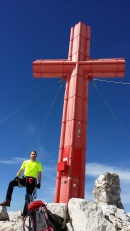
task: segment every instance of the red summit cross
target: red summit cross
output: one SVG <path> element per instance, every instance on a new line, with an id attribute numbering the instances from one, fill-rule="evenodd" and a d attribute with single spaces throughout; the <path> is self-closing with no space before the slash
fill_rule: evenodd
<path id="1" fill-rule="evenodd" d="M 33 62 L 33 76 L 37 78 L 48 77 L 61 77 L 66 80 L 66 85 L 63 110 L 61 132 L 58 161 L 57 168 L 56 185 L 55 194 L 55 202 L 59 202 L 68 203 L 70 198 L 84 198 L 85 184 L 85 175 L 86 153 L 86 137 L 87 119 L 88 97 L 88 81 L 96 77 L 100 78 L 109 77 L 123 77 L 124 75 L 125 62 L 123 58 L 119 59 L 89 59 L 90 47 L 90 27 L 86 25 L 80 22 L 71 28 L 69 50 L 68 59 L 60 60 L 37 60 Z"/>

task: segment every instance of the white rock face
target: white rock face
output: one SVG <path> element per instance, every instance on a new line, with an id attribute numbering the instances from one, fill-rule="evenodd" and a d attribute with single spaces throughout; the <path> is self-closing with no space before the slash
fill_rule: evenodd
<path id="1" fill-rule="evenodd" d="M 103 211 L 104 216 L 111 222 L 116 229 L 117 230 L 125 230 L 130 231 L 130 218 L 128 214 L 127 215 L 123 209 L 120 209 L 113 205 L 101 205 L 101 207 Z"/>
<path id="2" fill-rule="evenodd" d="M 64 203 L 50 203 L 52 204 L 47 204 L 47 209 L 51 211 L 53 214 L 57 215 L 62 218 L 64 219 L 63 226 L 62 227 L 64 228 L 66 223 L 67 215 L 67 205 Z"/>
<path id="3" fill-rule="evenodd" d="M 0 231 L 23 231 L 22 224 L 23 226 L 23 223 L 21 219 L 21 211 L 15 212 L 8 212 L 7 214 L 7 210 L 6 207 L 1 207 L 0 205 Z M 65 222 L 63 222 L 63 227 L 65 227 L 66 218 L 67 212 L 67 205 L 63 203 L 49 203 L 45 206 L 47 206 L 47 210 L 48 209 L 54 214 L 55 214 L 64 219 Z"/>
<path id="4" fill-rule="evenodd" d="M 0 205 L 0 220 L 4 221 L 9 220 L 9 218 L 6 207 L 1 207 Z"/>
<path id="5" fill-rule="evenodd" d="M 0 214 L 0 231 L 23 231 L 22 226 L 21 215 L 21 211 L 15 212 L 8 212 L 7 214 L 7 211 L 5 207 L 2 208 L 3 207 L 0 207 L 0 211 L 4 208 L 5 210 L 5 211 L 2 216 L 1 218 L 1 211 Z M 5 219 L 7 216 L 8 218 L 8 220 L 4 221 L 3 220 L 3 215 Z"/>
<path id="6" fill-rule="evenodd" d="M 46 205 L 48 210 L 49 210 L 53 213 L 59 216 L 60 216 L 66 220 L 67 209 L 67 205 L 64 203 L 49 203 Z"/>
<path id="7" fill-rule="evenodd" d="M 69 202 L 68 205 L 68 213 L 70 217 L 66 225 L 66 231 L 115 231 L 119 230 L 124 231 L 130 231 L 130 218 L 129 214 L 126 214 L 123 209 L 120 209 L 115 206 L 111 205 L 101 205 L 81 199 L 72 198 Z M 4 208 L 4 212 L 2 207 L 0 207 L 0 231 L 23 231 L 22 226 L 21 216 L 21 211 L 15 212 L 7 212 L 6 208 Z M 59 215 L 65 219 L 67 215 L 67 205 L 63 204 L 52 203 L 47 205 L 48 209 L 55 214 Z"/>
<path id="8" fill-rule="evenodd" d="M 98 178 L 95 182 L 94 193 L 95 198 L 94 199 L 95 202 L 90 202 L 84 199 L 80 199 L 74 198 L 70 199 L 68 206 L 63 203 L 48 203 L 46 208 L 54 214 L 58 215 L 59 217 L 64 219 L 63 226 L 64 228 L 66 222 L 66 230 L 63 231 L 130 231 L 130 213 L 126 214 L 123 208 L 121 201 L 120 194 L 119 177 L 115 174 L 109 173 L 105 173 Z M 7 212 L 6 208 L 0 206 L 0 231 L 23 231 L 21 217 L 21 211 L 15 212 Z M 61 229 L 56 231 L 62 231 Z"/>
<path id="9" fill-rule="evenodd" d="M 118 175 L 114 173 L 110 173 L 108 172 L 104 174 L 99 176 L 99 177 L 95 182 L 95 186 L 93 191 L 94 197 L 94 202 L 96 202 L 98 204 L 103 204 L 114 205 L 118 207 L 119 208 L 124 209 L 122 202 L 121 204 L 121 199 L 120 195 L 121 191 L 120 184 L 120 180 Z"/>
<path id="10" fill-rule="evenodd" d="M 70 219 L 71 220 L 74 231 L 116 231 L 116 230 L 112 224 L 104 217 L 102 209 L 96 203 L 85 201 L 87 200 L 81 199 L 76 199 L 74 198 L 69 200 L 68 208 Z"/>

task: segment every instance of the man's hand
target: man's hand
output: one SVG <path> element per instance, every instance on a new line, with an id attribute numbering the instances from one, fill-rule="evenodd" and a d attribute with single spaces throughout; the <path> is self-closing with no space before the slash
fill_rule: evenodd
<path id="1" fill-rule="evenodd" d="M 36 183 L 36 188 L 40 189 L 41 185 L 39 182 L 37 185 Z"/>

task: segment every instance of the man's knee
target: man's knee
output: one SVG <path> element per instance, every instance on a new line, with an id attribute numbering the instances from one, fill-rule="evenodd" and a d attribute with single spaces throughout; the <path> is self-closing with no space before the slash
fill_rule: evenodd
<path id="1" fill-rule="evenodd" d="M 13 180 L 9 182 L 9 185 L 12 186 L 18 186 L 18 182 L 19 181 Z"/>

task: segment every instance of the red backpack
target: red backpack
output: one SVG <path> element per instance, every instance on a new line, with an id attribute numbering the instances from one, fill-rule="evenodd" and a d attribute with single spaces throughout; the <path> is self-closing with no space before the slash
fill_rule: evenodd
<path id="1" fill-rule="evenodd" d="M 38 201 L 31 202 L 28 206 L 28 214 L 26 218 L 29 216 L 29 220 L 31 228 L 29 226 L 29 230 L 34 231 L 54 231 L 56 230 L 54 226 L 50 220 L 49 219 L 48 215 L 48 211 L 45 204 L 40 200 L 36 200 Z"/>

